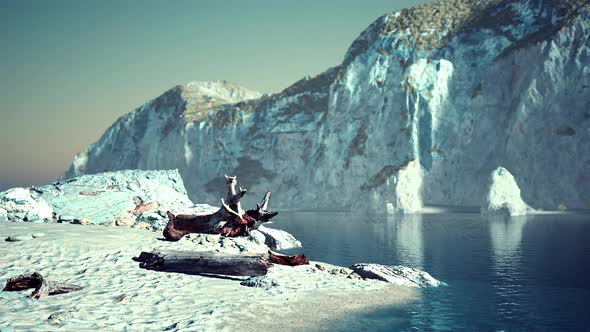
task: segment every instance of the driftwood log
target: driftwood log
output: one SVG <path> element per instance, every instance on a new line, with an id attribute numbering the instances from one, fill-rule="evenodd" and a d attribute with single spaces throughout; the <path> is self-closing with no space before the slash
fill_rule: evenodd
<path id="1" fill-rule="evenodd" d="M 140 267 L 146 269 L 159 271 L 185 273 L 186 274 L 215 274 L 239 276 L 258 276 L 267 274 L 268 270 L 273 264 L 288 265 L 292 266 L 297 265 L 309 264 L 309 260 L 304 255 L 290 256 L 274 253 L 270 251 L 266 254 L 252 255 L 231 255 L 212 252 L 165 251 L 161 252 L 143 252 L 135 260 L 140 262 Z"/>
<path id="2" fill-rule="evenodd" d="M 82 286 L 62 284 L 44 279 L 41 274 L 36 272 L 30 275 L 22 275 L 8 279 L 4 288 L 3 291 L 19 291 L 34 288 L 34 290 L 28 298 L 36 299 L 40 299 L 49 295 L 56 295 L 81 290 Z"/>
<path id="3" fill-rule="evenodd" d="M 256 229 L 262 224 L 270 220 L 279 213 L 268 211 L 268 205 L 270 200 L 271 192 L 267 192 L 261 202 L 253 209 L 245 211 L 242 209 L 240 201 L 247 191 L 240 187 L 236 192 L 237 180 L 236 176 L 232 177 L 225 175 L 226 182 L 228 187 L 228 193 L 226 199 L 221 198 L 221 208 L 213 214 L 205 215 L 175 215 L 170 212 L 167 213 L 169 219 L 168 223 L 163 232 L 164 237 L 170 241 L 177 241 L 187 234 L 192 233 L 201 233 L 218 234 L 228 237 L 235 237 L 248 235 L 250 231 Z"/>

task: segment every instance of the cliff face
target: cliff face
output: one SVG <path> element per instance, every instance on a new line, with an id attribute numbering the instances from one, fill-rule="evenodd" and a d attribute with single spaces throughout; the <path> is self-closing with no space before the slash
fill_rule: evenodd
<path id="1" fill-rule="evenodd" d="M 216 82 L 215 96 L 200 83 L 192 85 L 192 95 L 185 92 L 191 85 L 175 88 L 120 119 L 98 141 L 77 157 L 65 176 L 129 168 L 155 169 L 179 168 L 192 199 L 199 202 L 213 202 L 219 198 L 217 179 L 221 173 L 237 173 L 245 187 L 256 193 L 271 188 L 275 195 L 274 204 L 282 207 L 333 208 L 365 207 L 414 213 L 423 203 L 478 206 L 481 202 L 489 173 L 499 166 L 505 167 L 515 176 L 522 190 L 522 198 L 534 208 L 555 209 L 560 203 L 572 208 L 589 208 L 590 201 L 590 10 L 587 1 L 530 0 L 526 1 L 480 1 L 455 0 L 439 2 L 388 14 L 378 19 L 354 41 L 341 64 L 314 78 L 303 79 L 280 93 L 263 97 L 225 82 Z M 213 96 L 215 103 L 207 102 Z"/>

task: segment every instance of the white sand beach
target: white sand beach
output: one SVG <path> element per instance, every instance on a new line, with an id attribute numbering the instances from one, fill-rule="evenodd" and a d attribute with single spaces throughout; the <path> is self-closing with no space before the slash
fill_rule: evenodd
<path id="1" fill-rule="evenodd" d="M 103 330 L 150 331 L 154 330 L 189 331 L 224 330 L 228 331 L 301 330 L 363 330 L 371 328 L 369 322 L 351 315 L 355 313 L 395 306 L 401 306 L 417 299 L 419 292 L 415 289 L 395 286 L 379 281 L 350 279 L 342 275 L 333 275 L 316 268 L 314 263 L 300 267 L 272 266 L 268 275 L 276 279 L 281 285 L 269 289 L 253 288 L 240 285 L 241 277 L 211 277 L 152 271 L 139 268 L 138 263 L 132 260 L 142 251 L 163 250 L 199 250 L 199 245 L 192 241 L 184 239 L 178 242 L 167 242 L 160 240 L 161 234 L 145 230 L 118 227 L 88 226 L 65 224 L 35 223 L 4 223 L 0 229 L 0 285 L 4 286 L 7 278 L 37 271 L 50 280 L 84 286 L 83 290 L 66 294 L 50 296 L 37 301 L 25 297 L 32 291 L 14 292 L 0 292 L 0 328 L 17 331 L 60 331 Z M 42 237 L 16 242 L 4 241 L 9 235 L 44 233 Z"/>

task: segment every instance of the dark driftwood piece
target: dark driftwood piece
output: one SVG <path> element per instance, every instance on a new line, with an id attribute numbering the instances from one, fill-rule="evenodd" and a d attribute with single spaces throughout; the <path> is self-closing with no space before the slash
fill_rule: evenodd
<path id="1" fill-rule="evenodd" d="M 22 275 L 8 279 L 3 291 L 18 291 L 33 288 L 35 289 L 29 297 L 29 298 L 38 299 L 51 295 L 61 294 L 81 290 L 82 286 L 62 284 L 44 279 L 39 273 L 36 272 L 30 275 Z"/>
<path id="2" fill-rule="evenodd" d="M 141 268 L 160 271 L 185 273 L 188 274 L 200 274 L 204 273 L 217 274 L 247 276 L 254 276 L 265 275 L 271 265 L 270 261 L 261 255 L 224 255 L 213 252 L 164 251 L 166 252 L 142 252 L 138 258 Z"/>
<path id="3" fill-rule="evenodd" d="M 258 276 L 267 274 L 268 270 L 273 264 L 292 265 L 300 265 L 309 263 L 306 257 L 302 255 L 292 256 L 282 255 L 270 252 L 268 254 L 250 255 L 231 255 L 212 252 L 165 251 L 163 252 L 143 252 L 135 260 L 140 262 L 140 267 L 151 270 L 192 274 L 215 274 L 239 276 Z"/>
<path id="4" fill-rule="evenodd" d="M 270 261 L 275 264 L 292 266 L 305 265 L 309 264 L 309 260 L 306 256 L 301 254 L 293 256 L 291 256 L 275 253 L 271 251 L 268 251 Z"/>
<path id="5" fill-rule="evenodd" d="M 257 204 L 255 209 L 244 211 L 241 206 L 240 200 L 247 191 L 241 187 L 236 192 L 237 180 L 236 176 L 230 177 L 226 175 L 226 182 L 228 186 L 228 192 L 226 200 L 221 199 L 221 208 L 213 214 L 205 215 L 175 215 L 170 212 L 167 212 L 169 219 L 168 223 L 163 232 L 164 237 L 170 241 L 178 241 L 185 235 L 191 233 L 202 233 L 219 234 L 229 237 L 234 237 L 248 235 L 251 230 L 256 229 L 262 224 L 270 220 L 279 213 L 268 211 L 268 206 L 271 194 L 270 191 L 266 193 L 261 203 Z"/>

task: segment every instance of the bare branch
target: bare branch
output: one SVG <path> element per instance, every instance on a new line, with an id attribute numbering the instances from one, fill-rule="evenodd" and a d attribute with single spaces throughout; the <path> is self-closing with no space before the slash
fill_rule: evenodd
<path id="1" fill-rule="evenodd" d="M 242 217 L 239 213 L 230 208 L 230 206 L 226 204 L 223 198 L 222 197 L 221 202 L 222 206 L 229 214 L 234 215 L 239 218 L 241 219 Z"/>
<path id="2" fill-rule="evenodd" d="M 237 177 L 235 176 L 229 176 L 225 175 L 227 186 L 228 184 L 228 198 L 236 194 L 236 190 L 235 190 L 237 183 Z"/>
<path id="3" fill-rule="evenodd" d="M 241 199 L 245 194 L 248 191 L 246 190 L 241 190 L 241 191 L 228 198 L 227 203 L 230 206 L 239 204 Z"/>
<path id="4" fill-rule="evenodd" d="M 229 206 L 231 207 L 241 215 L 243 215 L 244 211 L 241 206 L 240 201 L 241 197 L 246 193 L 246 190 L 239 186 L 240 193 L 236 193 L 237 180 L 237 176 L 229 176 L 225 175 L 227 186 L 228 184 L 228 192 L 226 200 Z"/>
<path id="5" fill-rule="evenodd" d="M 265 195 L 262 201 L 261 201 L 259 210 L 268 210 L 268 206 L 270 199 L 271 195 L 271 191 L 268 191 Z M 257 207 L 258 209 L 258 204 Z"/>
<path id="6" fill-rule="evenodd" d="M 18 291 L 31 288 L 35 289 L 29 298 L 37 300 L 47 296 L 72 292 L 82 289 L 82 287 L 75 285 L 62 284 L 44 279 L 39 273 L 36 272 L 30 275 L 22 275 L 8 279 L 4 288 L 3 291 Z"/>

